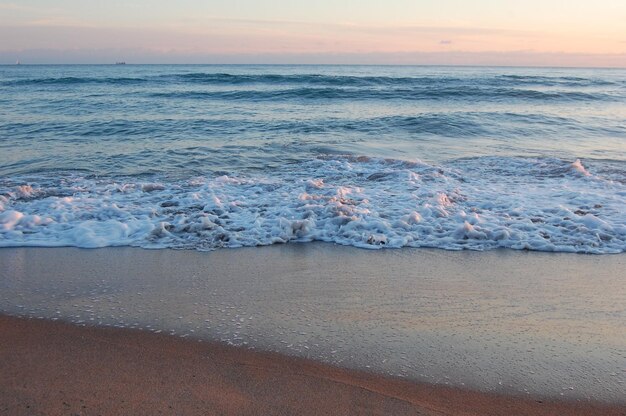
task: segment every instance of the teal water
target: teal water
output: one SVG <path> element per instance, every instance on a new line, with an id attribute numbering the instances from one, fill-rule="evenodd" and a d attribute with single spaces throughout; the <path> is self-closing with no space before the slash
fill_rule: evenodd
<path id="1" fill-rule="evenodd" d="M 122 245 L 203 249 L 263 245 L 293 241 L 326 241 L 368 248 L 411 246 L 485 250 L 500 247 L 535 250 L 598 253 L 624 252 L 626 245 L 626 70 L 593 69 L 331 66 L 196 66 L 144 65 L 104 66 L 19 66 L 0 66 L 0 246 L 44 246 L 65 245 L 87 247 Z"/>

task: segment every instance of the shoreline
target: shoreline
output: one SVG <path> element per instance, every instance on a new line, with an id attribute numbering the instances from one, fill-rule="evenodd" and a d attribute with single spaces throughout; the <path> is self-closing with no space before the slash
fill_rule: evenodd
<path id="1" fill-rule="evenodd" d="M 87 327 L 44 320 L 18 318 L 0 314 L 0 373 L 8 376 L 0 378 L 0 414 L 23 415 L 66 414 L 180 414 L 190 415 L 199 414 L 337 414 L 344 411 L 352 414 L 485 415 L 625 415 L 626 406 L 597 403 L 586 401 L 560 401 L 503 395 L 409 381 L 365 372 L 334 367 L 314 361 L 267 352 L 259 352 L 212 342 L 202 342 L 130 329 Z"/>
<path id="2" fill-rule="evenodd" d="M 198 339 L 300 357 L 333 366 L 369 372 L 424 383 L 492 393 L 555 400 L 586 400 L 624 405 L 626 367 L 623 302 L 626 292 L 620 273 L 626 263 L 626 256 L 584 256 L 569 254 L 511 252 L 453 252 L 418 249 L 373 251 L 314 243 L 209 252 L 115 248 L 91 250 L 64 248 L 21 248 L 0 250 L 0 314 L 132 329 Z"/>

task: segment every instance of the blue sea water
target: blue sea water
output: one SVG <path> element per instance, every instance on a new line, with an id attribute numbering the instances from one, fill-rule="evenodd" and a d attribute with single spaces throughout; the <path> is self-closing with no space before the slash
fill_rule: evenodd
<path id="1" fill-rule="evenodd" d="M 182 65 L 36 66 L 0 66 L 0 246 L 65 246 L 94 247 L 127 245 L 154 248 L 187 248 L 203 250 L 290 242 L 325 241 L 367 248 L 398 247 L 429 247 L 484 250 L 500 248 L 615 254 L 626 250 L 626 69 L 589 69 L 353 66 L 188 66 Z"/>

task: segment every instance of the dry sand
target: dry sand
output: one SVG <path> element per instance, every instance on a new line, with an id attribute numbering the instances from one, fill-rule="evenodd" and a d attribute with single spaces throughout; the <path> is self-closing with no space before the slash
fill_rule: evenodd
<path id="1" fill-rule="evenodd" d="M 56 322 L 0 316 L 0 414 L 7 415 L 337 415 L 345 414 L 422 415 L 626 415 L 626 406 L 610 406 L 586 402 L 558 402 L 483 393 L 407 381 L 333 367 L 302 359 L 226 346 L 125 329 L 82 327 Z"/>

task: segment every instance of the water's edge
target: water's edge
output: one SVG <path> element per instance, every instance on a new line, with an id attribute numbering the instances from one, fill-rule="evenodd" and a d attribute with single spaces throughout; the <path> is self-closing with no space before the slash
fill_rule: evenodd
<path id="1" fill-rule="evenodd" d="M 625 255 L 601 256 L 499 250 L 479 252 L 414 249 L 371 251 L 318 243 L 214 251 L 209 253 L 185 250 L 145 250 L 129 248 L 110 248 L 94 250 L 44 248 L 0 248 L 0 311 L 7 314 L 61 320 L 81 324 L 111 325 L 216 341 L 315 359 L 323 362 L 434 383 L 449 384 L 499 392 L 620 402 L 625 396 L 626 346 L 622 337 L 626 294 L 621 273 L 626 265 Z"/>

